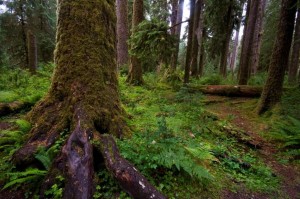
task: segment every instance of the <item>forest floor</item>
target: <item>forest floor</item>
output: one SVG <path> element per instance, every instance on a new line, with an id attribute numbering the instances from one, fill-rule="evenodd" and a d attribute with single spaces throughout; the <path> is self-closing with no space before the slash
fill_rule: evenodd
<path id="1" fill-rule="evenodd" d="M 265 164 L 272 168 L 274 174 L 282 180 L 280 187 L 282 196 L 272 193 L 263 193 L 247 192 L 243 187 L 243 185 L 235 192 L 227 190 L 224 191 L 224 199 L 248 199 L 246 198 L 257 199 L 282 198 L 296 199 L 300 198 L 300 170 L 299 165 L 287 164 L 281 163 L 276 156 L 277 156 L 279 152 L 276 144 L 269 141 L 266 137 L 262 135 L 263 132 L 267 132 L 270 127 L 268 125 L 264 120 L 260 119 L 256 116 L 255 111 L 251 107 L 251 103 L 255 104 L 257 100 L 246 98 L 232 98 L 220 96 L 206 95 L 207 100 L 210 104 L 205 108 L 215 114 L 221 119 L 226 119 L 230 118 L 232 125 L 243 131 L 244 135 L 248 136 L 248 143 L 256 146 L 259 156 L 261 157 Z"/>

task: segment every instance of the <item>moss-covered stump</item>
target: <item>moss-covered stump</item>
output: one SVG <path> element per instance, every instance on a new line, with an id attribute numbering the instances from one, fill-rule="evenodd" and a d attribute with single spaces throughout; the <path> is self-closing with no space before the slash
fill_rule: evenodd
<path id="1" fill-rule="evenodd" d="M 28 115 L 28 119 L 33 125 L 26 143 L 13 156 L 14 163 L 18 166 L 35 165 L 35 160 L 34 156 L 40 147 L 50 148 L 61 137 L 61 132 L 67 129 L 67 138 L 60 152 L 52 163 L 49 173 L 42 184 L 40 190 L 40 198 L 47 198 L 43 193 L 53 185 L 57 175 L 63 175 L 65 179 L 63 197 L 79 199 L 92 198 L 96 181 L 94 163 L 102 159 L 92 152 L 96 150 L 101 152 L 107 168 L 133 198 L 164 198 L 130 163 L 121 157 L 112 136 L 119 137 L 125 134 L 128 128 L 124 121 L 124 112 L 121 106 L 118 93 L 117 70 L 115 44 L 116 40 L 115 27 L 115 0 L 96 0 L 92 1 L 76 0 L 71 1 L 65 0 L 58 0 L 58 12 L 57 43 L 55 53 L 55 62 L 56 66 L 50 90 L 43 100 L 36 104 Z"/>
<path id="2" fill-rule="evenodd" d="M 8 115 L 13 113 L 17 113 L 21 111 L 22 110 L 27 109 L 31 109 L 29 108 L 35 104 L 33 103 L 28 102 L 14 101 L 16 102 L 6 103 L 0 103 L 0 117 Z"/>

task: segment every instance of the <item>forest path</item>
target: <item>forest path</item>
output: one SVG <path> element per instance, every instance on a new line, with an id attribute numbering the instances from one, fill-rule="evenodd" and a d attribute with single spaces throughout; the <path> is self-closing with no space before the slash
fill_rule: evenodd
<path id="1" fill-rule="evenodd" d="M 274 174 L 281 179 L 281 188 L 283 195 L 278 196 L 278 195 L 262 193 L 251 193 L 246 191 L 242 186 L 236 193 L 226 190 L 224 192 L 223 198 L 230 199 L 264 199 L 279 198 L 300 199 L 300 170 L 299 165 L 283 164 L 276 159 L 276 155 L 278 151 L 276 144 L 270 142 L 263 137 L 260 133 L 267 133 L 270 128 L 266 121 L 257 116 L 255 112 L 255 104 L 257 103 L 257 99 L 241 98 L 233 98 L 218 96 L 214 96 L 206 95 L 206 101 L 210 103 L 206 106 L 207 110 L 217 115 L 221 119 L 229 120 L 231 124 L 244 132 L 246 136 L 251 138 L 250 143 L 257 147 L 258 154 L 266 164 L 273 170 Z"/>

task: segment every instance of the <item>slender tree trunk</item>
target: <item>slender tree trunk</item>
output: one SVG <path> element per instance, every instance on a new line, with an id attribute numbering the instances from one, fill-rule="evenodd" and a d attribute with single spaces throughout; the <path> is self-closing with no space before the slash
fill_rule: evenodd
<path id="1" fill-rule="evenodd" d="M 259 2 L 258 9 L 258 13 L 256 13 L 256 21 L 255 25 L 254 36 L 252 44 L 253 48 L 252 53 L 252 55 L 250 59 L 250 67 L 252 67 L 252 74 L 256 74 L 258 69 L 260 52 L 261 46 L 262 37 L 263 25 L 263 21 L 266 5 L 266 0 L 260 0 Z"/>
<path id="2" fill-rule="evenodd" d="M 230 62 L 230 69 L 233 76 L 234 72 L 234 71 L 236 63 L 237 53 L 239 41 L 240 25 L 241 21 L 239 21 L 235 36 L 234 44 L 232 52 L 232 54 Z"/>
<path id="3" fill-rule="evenodd" d="M 127 11 L 128 7 L 127 2 L 126 0 L 116 0 L 117 16 L 117 61 L 118 67 L 121 67 L 123 65 L 128 64 L 128 48 L 127 41 L 129 37 L 128 25 L 127 16 Z"/>
<path id="4" fill-rule="evenodd" d="M 29 134 L 29 138 L 25 143 L 13 156 L 13 160 L 16 165 L 24 167 L 29 166 L 34 166 L 35 154 L 40 147 L 48 149 L 55 144 L 60 137 L 60 132 L 68 128 L 67 138 L 52 164 L 48 174 L 41 185 L 39 198 L 43 199 L 52 197 L 44 194 L 55 184 L 55 179 L 59 174 L 65 178 L 63 199 L 92 199 L 97 180 L 95 173 L 102 169 L 98 164 L 103 159 L 107 169 L 120 184 L 124 190 L 134 198 L 152 198 L 161 199 L 166 198 L 154 188 L 137 170 L 133 165 L 121 157 L 116 144 L 112 135 L 119 137 L 126 132 L 127 127 L 124 121 L 124 113 L 121 107 L 118 91 L 116 52 L 115 46 L 116 42 L 116 31 L 115 0 L 95 0 L 91 1 L 79 0 L 58 0 L 58 18 L 55 57 L 55 69 L 50 90 L 43 100 L 36 104 L 28 116 L 33 127 Z"/>
<path id="5" fill-rule="evenodd" d="M 30 31 L 28 31 L 27 34 L 27 40 L 28 58 L 28 67 L 31 73 L 34 74 L 36 73 L 37 65 L 37 44 L 35 35 Z"/>
<path id="6" fill-rule="evenodd" d="M 29 63 L 28 56 L 27 41 L 27 37 L 26 24 L 25 17 L 24 2 L 22 1 L 19 2 L 20 16 L 20 20 L 22 32 L 23 46 L 25 61 L 24 65 L 27 67 L 28 67 Z"/>
<path id="7" fill-rule="evenodd" d="M 176 33 L 176 26 L 175 26 L 177 19 L 176 21 L 177 17 L 178 9 L 179 4 L 178 6 L 178 0 L 173 0 L 171 1 L 172 7 L 171 22 L 171 35 L 175 35 Z"/>
<path id="8" fill-rule="evenodd" d="M 203 76 L 204 71 L 205 55 L 204 41 L 206 37 L 206 30 L 203 26 L 202 31 L 201 46 L 200 54 L 199 59 L 199 75 L 200 77 Z"/>
<path id="9" fill-rule="evenodd" d="M 187 48 L 186 59 L 185 67 L 184 78 L 184 83 L 189 83 L 190 72 L 192 60 L 192 55 L 193 33 L 194 16 L 195 6 L 195 0 L 190 0 L 190 17 L 189 21 L 188 38 Z"/>
<path id="10" fill-rule="evenodd" d="M 227 22 L 226 29 L 226 35 L 223 44 L 222 43 L 223 48 L 221 56 L 220 65 L 220 74 L 224 77 L 226 77 L 227 73 L 227 59 L 229 51 L 229 47 L 231 39 L 231 37 L 233 29 L 233 15 L 232 2 L 231 2 L 228 9 L 226 19 L 226 24 Z"/>
<path id="11" fill-rule="evenodd" d="M 202 25 L 200 19 L 201 14 L 203 7 L 203 0 L 197 0 L 195 6 L 194 20 L 193 31 L 193 37 L 192 50 L 191 71 L 191 75 L 196 77 L 197 76 L 199 75 L 198 62 L 199 47 L 200 49 L 201 47 L 200 43 L 201 45 L 202 30 L 203 26 L 200 25 Z"/>
<path id="12" fill-rule="evenodd" d="M 177 64 L 179 50 L 180 40 L 181 26 L 182 25 L 178 23 L 181 23 L 182 22 L 183 10 L 184 0 L 179 0 L 178 9 L 177 15 L 176 24 L 179 24 L 175 28 L 175 35 L 177 39 L 178 43 L 177 42 L 175 51 L 172 56 L 171 65 L 171 70 L 174 71 L 175 71 Z"/>
<path id="13" fill-rule="evenodd" d="M 299 66 L 299 62 L 300 44 L 300 10 L 298 7 L 297 13 L 297 17 L 294 34 L 294 40 L 292 48 L 292 53 L 291 58 L 289 64 L 288 82 L 291 84 L 295 84 L 296 82 L 297 77 L 297 73 Z"/>
<path id="14" fill-rule="evenodd" d="M 131 63 L 129 72 L 127 80 L 130 84 L 136 85 L 140 85 L 144 83 L 142 75 L 142 67 L 141 60 L 140 60 L 135 56 L 131 56 Z M 132 25 L 133 32 L 136 31 L 136 27 L 144 20 L 143 8 L 144 10 L 143 0 L 134 0 L 133 8 L 133 12 Z"/>
<path id="15" fill-rule="evenodd" d="M 294 25 L 296 10 L 296 0 L 282 0 L 281 7 L 280 18 L 276 40 L 273 50 L 271 60 L 269 67 L 268 77 L 266 83 L 264 87 L 260 101 L 257 108 L 258 114 L 262 114 L 263 113 L 271 108 L 281 100 L 282 91 L 284 76 L 285 71 L 288 64 L 289 54 L 290 49 L 292 41 Z"/>

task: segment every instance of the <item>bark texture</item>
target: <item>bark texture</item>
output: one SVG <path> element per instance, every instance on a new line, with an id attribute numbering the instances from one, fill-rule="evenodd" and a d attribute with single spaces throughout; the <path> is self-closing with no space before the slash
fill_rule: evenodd
<path id="1" fill-rule="evenodd" d="M 199 49 L 201 49 L 202 30 L 202 29 L 199 28 L 203 28 L 202 23 L 202 21 L 200 21 L 200 18 L 203 7 L 203 0 L 197 0 L 195 6 L 194 20 L 193 29 L 193 34 L 192 49 L 191 68 L 191 75 L 196 77 L 199 75 L 198 60 Z"/>
<path id="2" fill-rule="evenodd" d="M 299 65 L 300 41 L 300 10 L 298 7 L 297 13 L 297 17 L 294 34 L 294 39 L 292 49 L 292 53 L 291 58 L 289 64 L 288 82 L 291 84 L 295 84 L 297 80 L 297 73 Z"/>
<path id="3" fill-rule="evenodd" d="M 13 161 L 18 166 L 32 165 L 35 161 L 34 156 L 40 146 L 47 149 L 53 145 L 64 129 L 68 130 L 68 137 L 61 151 L 52 164 L 49 174 L 41 185 L 40 198 L 49 198 L 45 195 L 45 190 L 49 189 L 54 183 L 55 176 L 62 174 L 65 178 L 65 184 L 63 198 L 82 199 L 92 198 L 96 180 L 94 164 L 95 160 L 101 159 L 100 155 L 94 159 L 93 149 L 101 151 L 108 170 L 111 171 L 112 163 L 115 159 L 111 159 L 119 156 L 120 160 L 114 167 L 115 174 L 119 171 L 125 172 L 130 171 L 129 177 L 124 179 L 122 174 L 121 179 L 115 176 L 121 183 L 129 184 L 123 188 L 134 198 L 142 198 L 140 193 L 145 191 L 139 183 L 141 181 L 150 186 L 144 177 L 129 164 L 121 158 L 113 141 L 112 135 L 119 137 L 125 133 L 127 128 L 125 124 L 118 93 L 117 69 L 115 44 L 116 40 L 116 33 L 115 0 L 96 0 L 92 1 L 74 0 L 58 0 L 57 43 L 55 53 L 55 62 L 56 66 L 50 90 L 46 97 L 35 106 L 28 116 L 34 128 L 30 131 L 28 140 L 13 156 Z M 154 193 L 156 198 L 165 198 L 152 187 L 144 196 L 149 199 Z M 129 179 L 136 179 L 134 182 Z M 130 187 L 137 188 L 134 190 Z"/>
<path id="4" fill-rule="evenodd" d="M 37 65 L 37 44 L 35 35 L 30 31 L 28 31 L 27 34 L 27 40 L 28 58 L 28 66 L 29 70 L 32 74 L 36 73 Z"/>
<path id="5" fill-rule="evenodd" d="M 178 43 L 177 42 L 175 51 L 172 56 L 171 65 L 171 70 L 174 71 L 175 71 L 177 64 L 179 49 L 180 40 L 181 26 L 182 18 L 183 14 L 183 10 L 184 0 L 179 0 L 178 9 L 177 13 L 176 24 L 180 24 L 175 27 L 175 35 L 177 39 Z"/>
<path id="6" fill-rule="evenodd" d="M 123 0 L 116 0 L 117 16 L 117 59 L 118 67 L 120 67 L 123 65 L 128 64 L 129 55 L 128 54 L 128 46 L 127 41 L 129 37 L 128 23 L 128 19 L 127 14 L 128 8 L 127 1 Z"/>
<path id="7" fill-rule="evenodd" d="M 191 66 L 192 60 L 192 53 L 193 37 L 194 33 L 193 32 L 194 28 L 193 30 L 194 21 L 195 3 L 196 0 L 190 0 L 190 16 L 189 21 L 188 36 L 187 49 L 186 56 L 186 60 L 184 74 L 184 83 L 189 83 L 190 73 Z"/>
<path id="8" fill-rule="evenodd" d="M 239 20 L 238 25 L 236 32 L 233 46 L 232 55 L 230 61 L 230 68 L 232 75 L 234 74 L 234 70 L 236 65 L 236 59 L 238 50 L 239 40 L 240 26 L 241 20 L 240 22 Z"/>
<path id="9" fill-rule="evenodd" d="M 226 77 L 227 73 L 227 59 L 229 51 L 229 46 L 233 29 L 233 8 L 232 6 L 233 2 L 231 1 L 230 5 L 229 5 L 225 19 L 226 27 L 225 25 L 226 30 L 225 37 L 222 44 L 221 58 L 220 63 L 220 74 L 224 77 Z"/>
<path id="10" fill-rule="evenodd" d="M 130 68 L 127 80 L 130 84 L 136 85 L 140 85 L 144 83 L 142 75 L 142 67 L 141 60 L 134 56 L 131 56 L 131 61 Z M 144 18 L 143 11 L 143 0 L 134 0 L 133 7 L 133 11 L 132 26 L 133 32 L 134 32 L 137 26 L 142 22 Z"/>
<path id="11" fill-rule="evenodd" d="M 280 16 L 280 20 L 278 26 L 278 30 L 275 43 L 272 54 L 271 61 L 269 67 L 268 77 L 265 85 L 263 91 L 260 101 L 257 108 L 258 114 L 262 114 L 263 113 L 271 108 L 281 100 L 282 91 L 284 76 L 285 71 L 288 64 L 289 53 L 292 41 L 292 40 L 296 10 L 296 0 L 282 0 Z"/>
<path id="12" fill-rule="evenodd" d="M 256 71 L 258 63 L 260 45 L 261 35 L 262 21 L 263 13 L 265 2 L 264 0 L 249 0 L 248 2 L 246 22 L 243 39 L 241 54 L 240 60 L 239 77 L 239 85 L 246 85 L 250 76 L 254 64 L 255 71 Z"/>

